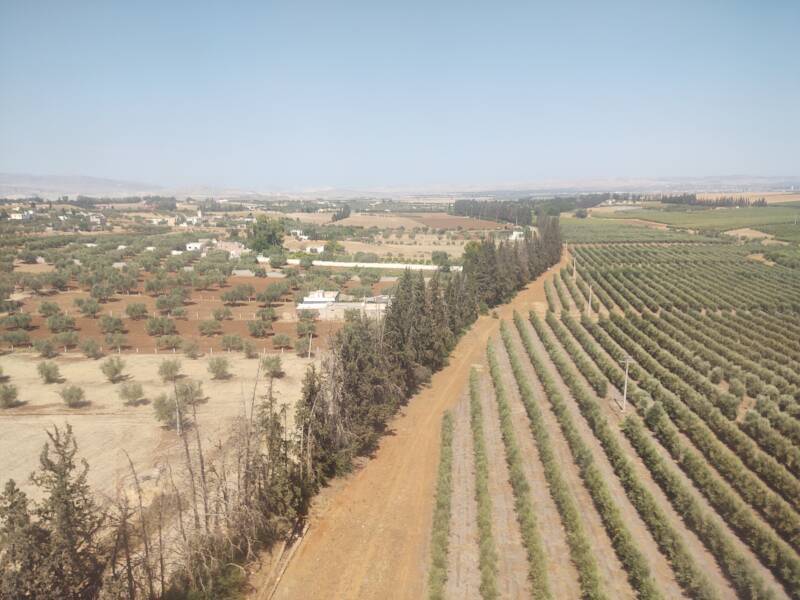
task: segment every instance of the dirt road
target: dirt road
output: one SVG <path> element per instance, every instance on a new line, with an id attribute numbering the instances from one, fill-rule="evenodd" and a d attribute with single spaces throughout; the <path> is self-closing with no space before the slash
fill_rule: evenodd
<path id="1" fill-rule="evenodd" d="M 311 517 L 309 530 L 288 566 L 273 598 L 403 598 L 418 599 L 425 595 L 432 509 L 439 450 L 441 416 L 444 411 L 455 406 L 466 384 L 471 365 L 483 362 L 487 341 L 499 328 L 500 320 L 485 316 L 480 318 L 458 343 L 448 366 L 433 376 L 431 385 L 412 398 L 406 408 L 390 425 L 392 433 L 384 438 L 374 459 L 321 499 Z M 519 293 L 512 302 L 496 309 L 501 318 L 511 318 L 512 310 L 527 311 L 536 302 L 544 302 L 543 281 L 548 272 Z M 270 597 L 272 586 L 266 581 L 254 580 L 255 598 L 262 600 Z M 567 265 L 567 253 L 555 269 Z"/>

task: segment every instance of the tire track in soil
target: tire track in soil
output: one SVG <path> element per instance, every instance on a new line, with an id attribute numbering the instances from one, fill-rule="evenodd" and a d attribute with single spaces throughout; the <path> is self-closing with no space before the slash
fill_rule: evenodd
<path id="1" fill-rule="evenodd" d="M 468 394 L 462 394 L 462 398 L 453 410 L 454 421 L 452 482 L 453 488 L 451 499 L 451 516 L 448 559 L 448 572 L 445 590 L 445 597 L 454 599 L 480 599 L 480 580 L 477 517 L 477 504 L 475 498 L 475 472 L 472 435 L 471 436 Z"/>
<path id="2" fill-rule="evenodd" d="M 513 419 L 514 431 L 521 454 L 525 457 L 523 467 L 529 485 L 532 504 L 546 557 L 549 582 L 555 597 L 561 599 L 580 599 L 581 593 L 577 570 L 572 562 L 564 528 L 559 512 L 550 492 L 539 457 L 538 449 L 529 426 L 527 414 L 521 399 L 504 346 L 496 336 L 492 341 L 500 368 Z"/>
<path id="3" fill-rule="evenodd" d="M 493 387 L 488 373 L 484 372 L 480 374 L 480 389 L 484 420 L 484 430 L 489 468 L 489 478 L 488 485 L 492 500 L 492 531 L 498 555 L 498 568 L 497 587 L 501 598 L 514 598 L 531 597 L 530 583 L 527 577 L 528 567 L 527 555 L 522 540 L 515 509 L 513 492 L 510 482 L 504 444 L 499 424 L 499 415 Z"/>
<path id="4" fill-rule="evenodd" d="M 540 407 L 544 420 L 551 435 L 554 454 L 562 466 L 562 477 L 569 488 L 583 518 L 583 523 L 588 540 L 592 546 L 597 563 L 599 576 L 610 598 L 635 598 L 636 594 L 628 582 L 626 571 L 617 557 L 600 516 L 581 478 L 573 457 L 539 379 L 524 349 L 518 339 L 513 321 L 507 323 L 511 332 L 515 334 L 513 338 L 522 364 Z"/>
<path id="5" fill-rule="evenodd" d="M 483 363 L 487 341 L 499 330 L 500 319 L 510 320 L 514 310 L 525 312 L 545 302 L 543 281 L 552 271 L 569 263 L 569 253 L 563 252 L 561 261 L 519 292 L 511 302 L 496 308 L 499 320 L 487 315 L 480 317 L 458 342 L 446 367 L 433 375 L 430 385 L 419 392 L 387 426 L 388 434 L 382 438 L 374 457 L 349 476 L 323 490 L 314 500 L 308 530 L 283 574 L 273 594 L 274 575 L 265 571 L 251 576 L 252 597 L 258 600 L 295 598 L 380 599 L 391 598 L 417 600 L 425 596 L 430 550 L 429 545 L 439 452 L 441 419 L 444 411 L 455 406 L 467 385 L 471 365 Z"/>

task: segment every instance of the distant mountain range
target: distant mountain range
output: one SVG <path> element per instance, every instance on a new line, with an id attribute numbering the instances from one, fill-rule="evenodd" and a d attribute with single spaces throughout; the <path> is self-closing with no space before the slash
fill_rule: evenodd
<path id="1" fill-rule="evenodd" d="M 61 176 L 0 173 L 0 198 L 20 198 L 36 196 L 51 200 L 66 195 L 72 197 L 79 195 L 113 197 L 152 195 L 163 195 L 176 197 L 258 199 L 303 198 L 339 199 L 361 197 L 408 199 L 423 197 L 460 197 L 465 196 L 500 197 L 539 196 L 557 194 L 598 192 L 736 192 L 800 191 L 800 176 L 770 177 L 731 175 L 725 176 L 670 178 L 610 178 L 545 180 L 533 182 L 512 182 L 489 185 L 439 185 L 361 188 L 315 188 L 277 191 L 227 188 L 207 186 L 168 187 L 150 184 L 84 176 Z"/>

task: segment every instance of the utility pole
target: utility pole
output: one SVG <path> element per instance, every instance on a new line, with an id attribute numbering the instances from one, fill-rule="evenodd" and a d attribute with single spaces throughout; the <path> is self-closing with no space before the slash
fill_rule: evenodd
<path id="1" fill-rule="evenodd" d="M 572 268 L 572 273 L 573 279 L 575 279 L 576 267 L 576 260 L 573 256 L 572 264 L 573 270 Z"/>
<path id="2" fill-rule="evenodd" d="M 622 412 L 624 413 L 626 409 L 627 403 L 628 374 L 629 372 L 629 363 L 631 362 L 631 358 L 627 354 L 624 360 L 625 364 L 625 377 L 623 393 Z"/>
<path id="3" fill-rule="evenodd" d="M 312 334 L 310 331 L 309 335 L 308 350 L 308 354 L 307 358 L 309 358 L 310 360 L 311 354 L 312 338 Z"/>

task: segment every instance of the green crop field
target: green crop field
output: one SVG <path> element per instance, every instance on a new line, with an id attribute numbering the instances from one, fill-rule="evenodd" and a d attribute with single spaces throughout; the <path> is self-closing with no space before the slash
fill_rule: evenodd
<path id="1" fill-rule="evenodd" d="M 663 209 L 640 209 L 609 213 L 603 216 L 610 219 L 638 219 L 667 224 L 672 227 L 716 230 L 721 231 L 740 228 L 757 228 L 764 225 L 787 224 L 793 224 L 796 217 L 800 222 L 800 207 L 781 206 L 734 208 L 683 208 L 677 209 L 673 206 Z"/>

